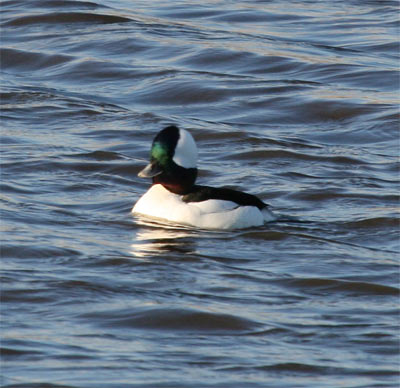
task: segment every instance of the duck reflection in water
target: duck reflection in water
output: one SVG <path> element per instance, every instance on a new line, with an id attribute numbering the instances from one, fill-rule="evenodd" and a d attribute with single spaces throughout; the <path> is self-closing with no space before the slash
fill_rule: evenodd
<path id="1" fill-rule="evenodd" d="M 182 253 L 187 254 L 195 251 L 191 237 L 199 233 L 194 230 L 181 226 L 174 225 L 172 224 L 167 226 L 164 220 L 162 229 L 156 221 L 150 221 L 140 217 L 137 221 L 138 226 L 142 226 L 142 228 L 138 228 L 134 236 L 134 241 L 131 246 L 131 253 L 134 257 L 141 258 L 148 258 L 163 255 L 168 259 L 176 259 L 176 253 L 180 253 L 179 257 L 182 257 Z"/>

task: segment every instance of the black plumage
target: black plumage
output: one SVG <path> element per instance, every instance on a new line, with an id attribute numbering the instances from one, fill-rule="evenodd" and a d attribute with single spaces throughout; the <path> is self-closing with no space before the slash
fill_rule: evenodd
<path id="1" fill-rule="evenodd" d="M 189 193 L 185 194 L 182 198 L 183 201 L 187 203 L 192 202 L 200 202 L 212 199 L 230 201 L 236 203 L 240 206 L 255 206 L 261 210 L 269 206 L 266 204 L 257 197 L 253 195 L 235 190 L 227 188 L 217 188 L 206 186 L 194 185 Z"/>

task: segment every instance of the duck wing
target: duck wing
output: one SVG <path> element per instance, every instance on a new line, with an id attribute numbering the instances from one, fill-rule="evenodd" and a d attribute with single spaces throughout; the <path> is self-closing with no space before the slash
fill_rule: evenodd
<path id="1" fill-rule="evenodd" d="M 217 188 L 206 186 L 195 185 L 191 191 L 183 196 L 182 200 L 187 203 L 194 202 L 201 202 L 209 200 L 218 200 L 234 202 L 239 206 L 254 206 L 261 210 L 269 206 L 266 204 L 257 197 L 251 194 L 246 193 L 239 191 L 227 188 Z"/>

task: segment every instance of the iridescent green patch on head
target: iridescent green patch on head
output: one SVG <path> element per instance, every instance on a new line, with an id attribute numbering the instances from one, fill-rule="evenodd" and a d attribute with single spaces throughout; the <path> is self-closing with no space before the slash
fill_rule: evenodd
<path id="1" fill-rule="evenodd" d="M 161 165 L 165 165 L 168 161 L 168 159 L 170 159 L 169 153 L 166 145 L 162 143 L 158 142 L 154 142 L 154 143 L 151 150 L 151 158 L 157 160 Z"/>

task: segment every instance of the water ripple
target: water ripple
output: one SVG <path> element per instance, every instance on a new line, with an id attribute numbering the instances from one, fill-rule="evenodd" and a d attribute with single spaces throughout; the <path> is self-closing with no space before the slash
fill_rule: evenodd
<path id="1" fill-rule="evenodd" d="M 9 387 L 252 387 L 394 387 L 398 385 L 398 261 L 399 257 L 398 134 L 398 5 L 396 1 L 281 2 L 184 2 L 108 0 L 104 1 L 10 0 L 2 2 L 1 95 L 1 218 L 2 386 Z M 131 207 L 150 185 L 136 175 L 148 161 L 150 143 L 159 129 L 172 123 L 190 130 L 199 145 L 199 183 L 245 190 L 261 197 L 280 216 L 278 222 L 246 230 L 218 232 L 162 224 L 130 216 Z"/>

